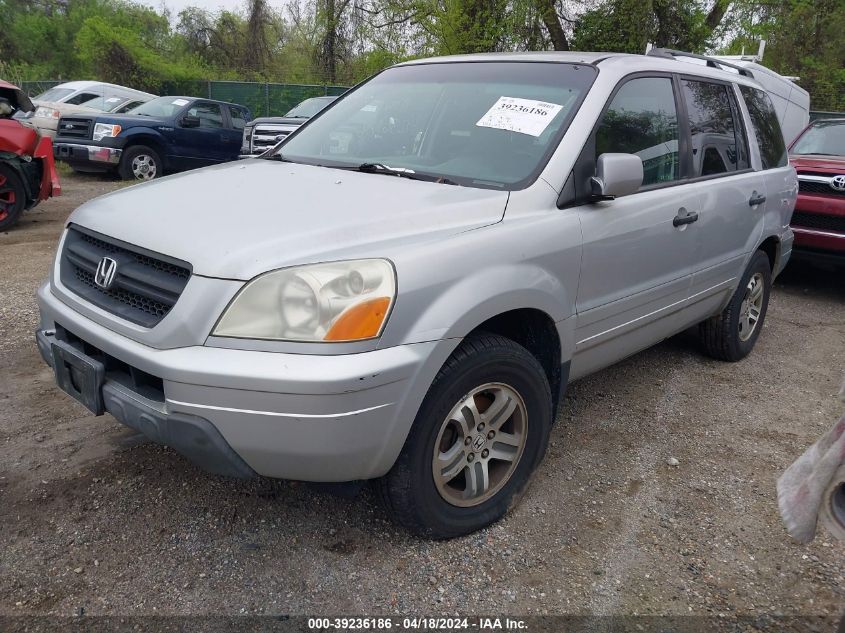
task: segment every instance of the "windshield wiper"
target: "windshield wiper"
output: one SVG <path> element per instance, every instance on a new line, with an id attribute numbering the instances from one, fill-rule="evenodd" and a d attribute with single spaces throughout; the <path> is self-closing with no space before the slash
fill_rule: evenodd
<path id="1" fill-rule="evenodd" d="M 396 176 L 421 181 L 434 182 L 442 184 L 456 185 L 459 184 L 445 177 L 432 174 L 419 173 L 412 169 L 401 167 L 391 167 L 381 163 L 367 162 L 357 166 L 356 170 L 366 173 L 373 173 Z"/>

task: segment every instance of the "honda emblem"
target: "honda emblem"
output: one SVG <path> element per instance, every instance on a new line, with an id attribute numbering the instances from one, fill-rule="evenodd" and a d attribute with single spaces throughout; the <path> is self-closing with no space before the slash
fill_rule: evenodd
<path id="1" fill-rule="evenodd" d="M 117 273 L 118 265 L 116 261 L 109 257 L 103 257 L 100 261 L 97 267 L 94 278 L 95 284 L 102 289 L 107 290 L 111 287 L 115 279 Z"/>

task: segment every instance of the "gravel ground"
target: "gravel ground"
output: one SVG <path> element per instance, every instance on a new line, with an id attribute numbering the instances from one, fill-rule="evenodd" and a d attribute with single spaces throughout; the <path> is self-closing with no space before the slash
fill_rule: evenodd
<path id="1" fill-rule="evenodd" d="M 777 516 L 774 482 L 785 467 L 842 414 L 836 394 L 845 364 L 845 284 L 842 273 L 792 264 L 776 284 L 763 333 L 753 354 L 742 363 L 724 364 L 702 357 L 691 338 L 680 336 L 571 386 L 554 430 L 549 453 L 521 504 L 502 522 L 477 534 L 447 542 L 420 541 L 395 528 L 366 491 L 354 499 L 334 497 L 298 483 L 269 481 L 237 482 L 204 474 L 171 450 L 150 444 L 108 416 L 97 418 L 57 390 L 31 339 L 37 321 L 33 290 L 47 274 L 64 218 L 82 201 L 122 186 L 117 182 L 67 174 L 64 195 L 27 213 L 18 227 L 0 236 L 0 404 L 0 614 L 212 614 L 369 614 L 410 613 L 623 614 L 834 615 L 845 605 L 845 547 L 821 533 L 813 544 L 801 547 L 786 536 Z"/>

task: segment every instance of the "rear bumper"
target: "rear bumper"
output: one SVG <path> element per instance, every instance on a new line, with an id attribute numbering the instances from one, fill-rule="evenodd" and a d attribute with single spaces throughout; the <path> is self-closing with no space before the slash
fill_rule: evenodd
<path id="1" fill-rule="evenodd" d="M 54 143 L 54 157 L 65 162 L 76 164 L 89 164 L 101 166 L 117 165 L 120 161 L 123 149 L 118 148 L 106 147 L 94 145 L 80 144 L 62 142 Z"/>
<path id="2" fill-rule="evenodd" d="M 795 237 L 793 230 L 788 228 L 781 234 L 780 241 L 780 251 L 776 266 L 777 266 L 773 273 L 773 277 L 777 277 L 784 269 L 788 263 L 793 253 Z"/>
<path id="3" fill-rule="evenodd" d="M 53 294 L 48 283 L 39 288 L 38 299 L 41 315 L 39 347 L 47 360 L 49 331 L 65 330 L 84 343 L 88 353 L 107 360 L 103 397 L 106 410 L 122 422 L 187 454 L 184 444 L 173 443 L 180 431 L 171 430 L 170 419 L 185 427 L 185 415 L 192 421 L 192 429 L 209 428 L 195 419 L 205 420 L 248 468 L 263 476 L 310 481 L 337 482 L 376 478 L 386 473 L 396 460 L 419 407 L 435 375 L 459 341 L 447 340 L 405 345 L 361 353 L 340 355 L 304 355 L 192 346 L 169 349 L 154 349 L 113 332 L 68 307 Z M 157 380 L 158 391 L 151 399 L 132 387 L 128 378 L 139 371 Z M 121 367 L 125 375 L 110 374 L 108 365 Z M 143 406 L 141 415 L 136 412 L 139 401 Z M 203 460 L 187 455 L 204 466 Z"/>

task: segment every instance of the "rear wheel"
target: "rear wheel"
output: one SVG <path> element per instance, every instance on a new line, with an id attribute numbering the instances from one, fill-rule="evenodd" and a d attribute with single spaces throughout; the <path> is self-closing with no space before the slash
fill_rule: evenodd
<path id="1" fill-rule="evenodd" d="M 705 352 L 712 357 L 726 361 L 733 362 L 743 359 L 751 352 L 762 329 L 766 314 L 772 283 L 772 273 L 768 257 L 763 251 L 757 251 L 753 256 L 732 298 L 722 313 L 700 324 L 699 329 L 700 336 Z"/>
<path id="2" fill-rule="evenodd" d="M 123 179 L 150 180 L 162 176 L 164 171 L 161 157 L 155 150 L 149 147 L 141 145 L 136 145 L 125 149 L 122 155 L 118 170 L 120 175 Z"/>
<path id="3" fill-rule="evenodd" d="M 23 182 L 18 174 L 12 168 L 5 164 L 0 163 L 0 230 L 4 230 L 9 228 L 17 222 L 24 209 L 26 200 L 26 192 Z"/>
<path id="4" fill-rule="evenodd" d="M 415 533 L 431 538 L 451 538 L 472 532 L 499 520 L 518 500 L 545 452 L 552 421 L 552 400 L 548 380 L 539 362 L 526 349 L 507 338 L 486 334 L 466 339 L 437 375 L 422 405 L 396 464 L 378 484 L 387 507 L 398 522 Z"/>

